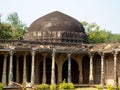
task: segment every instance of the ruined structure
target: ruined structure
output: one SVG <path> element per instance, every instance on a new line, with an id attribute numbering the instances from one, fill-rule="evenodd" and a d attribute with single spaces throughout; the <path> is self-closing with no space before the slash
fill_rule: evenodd
<path id="1" fill-rule="evenodd" d="M 94 44 L 88 44 L 87 36 L 83 27 L 78 21 L 71 17 L 60 12 L 56 11 L 56 12 L 51 13 L 40 18 L 33 22 L 29 28 L 28 32 L 26 35 L 24 40 L 0 40 L 0 80 L 4 85 L 8 85 L 8 86 L 12 84 L 11 81 L 13 81 L 19 83 L 28 82 L 26 83 L 31 83 L 31 85 L 43 83 L 48 83 L 46 84 L 54 83 L 58 84 L 64 80 L 65 78 L 68 82 L 72 82 L 79 85 L 84 84 L 99 84 L 104 85 L 111 84 L 117 86 L 120 82 L 120 61 L 119 63 L 120 57 L 120 43 L 116 43 Z"/>

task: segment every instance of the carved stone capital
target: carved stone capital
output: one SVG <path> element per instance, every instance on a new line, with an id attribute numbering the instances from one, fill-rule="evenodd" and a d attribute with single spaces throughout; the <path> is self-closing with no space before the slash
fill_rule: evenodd
<path id="1" fill-rule="evenodd" d="M 115 55 L 113 56 L 117 56 L 118 52 L 119 51 L 114 50 L 112 53 Z"/>
<path id="2" fill-rule="evenodd" d="M 67 55 L 69 59 L 71 56 L 71 54 L 69 53 Z"/>
<path id="3" fill-rule="evenodd" d="M 90 58 L 93 58 L 94 55 L 95 54 L 90 52 L 89 55 Z"/>
<path id="4" fill-rule="evenodd" d="M 100 58 L 104 58 L 105 54 L 104 52 L 100 52 L 99 55 L 102 57 Z"/>
<path id="5" fill-rule="evenodd" d="M 52 57 L 55 57 L 56 50 L 54 49 L 56 48 L 53 48 L 52 53 Z"/>
<path id="6" fill-rule="evenodd" d="M 32 56 L 35 56 L 36 52 L 35 50 L 32 50 L 31 53 Z"/>
<path id="7" fill-rule="evenodd" d="M 11 50 L 9 52 L 10 56 L 13 56 L 14 52 L 15 51 Z"/>

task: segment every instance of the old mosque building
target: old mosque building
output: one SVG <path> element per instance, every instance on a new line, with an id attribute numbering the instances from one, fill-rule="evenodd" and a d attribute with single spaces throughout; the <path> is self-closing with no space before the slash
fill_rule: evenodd
<path id="1" fill-rule="evenodd" d="M 80 22 L 73 18 L 67 15 L 57 11 L 55 11 L 40 18 L 36 20 L 31 24 L 27 33 L 24 40 L 0 40 L 0 82 L 7 86 L 12 85 L 12 82 L 22 83 L 24 82 L 31 83 L 31 85 L 43 83 L 48 83 L 46 84 L 54 83 L 58 84 L 64 80 L 65 78 L 68 82 L 72 82 L 79 85 L 84 84 L 94 84 L 109 85 L 107 84 L 116 85 L 114 86 L 120 85 L 120 43 L 112 43 L 92 44 L 88 44 L 88 38 L 85 32 L 84 28 Z"/>

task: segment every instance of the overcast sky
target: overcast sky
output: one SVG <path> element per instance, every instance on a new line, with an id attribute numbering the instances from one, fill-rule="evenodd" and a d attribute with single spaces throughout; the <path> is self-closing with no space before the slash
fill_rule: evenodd
<path id="1" fill-rule="evenodd" d="M 0 0 L 0 14 L 2 14 L 2 21 L 5 21 L 5 18 L 7 18 L 7 14 L 8 15 L 13 12 L 17 12 L 20 18 L 20 20 L 27 24 L 28 27 L 33 21 L 42 16 L 54 11 L 59 11 L 64 13 L 75 18 L 80 21 L 86 21 L 90 23 L 94 23 L 93 22 L 100 26 L 103 29 L 105 29 L 110 31 L 114 33 L 120 33 L 120 0 Z"/>

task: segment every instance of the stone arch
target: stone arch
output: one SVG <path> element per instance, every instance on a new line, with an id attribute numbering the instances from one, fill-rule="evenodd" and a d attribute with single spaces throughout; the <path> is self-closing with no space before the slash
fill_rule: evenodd
<path id="1" fill-rule="evenodd" d="M 100 84 L 101 76 L 101 56 L 99 54 L 95 54 L 93 58 L 93 72 L 94 80 L 94 84 Z"/>
<path id="2" fill-rule="evenodd" d="M 71 59 L 71 78 L 73 83 L 79 83 L 79 67 L 77 62 L 75 62 L 77 61 L 72 58 Z M 65 60 L 64 64 L 63 62 L 62 71 L 62 80 L 66 79 L 67 81 L 68 69 L 68 60 L 69 59 Z"/>
<path id="3" fill-rule="evenodd" d="M 74 59 L 78 64 L 79 66 L 79 59 L 74 57 L 71 58 Z"/>
<path id="4" fill-rule="evenodd" d="M 82 59 L 82 68 L 83 80 L 83 84 L 89 84 L 89 73 L 90 63 L 90 59 L 88 55 L 84 55 Z"/>
<path id="5" fill-rule="evenodd" d="M 51 73 L 52 59 L 50 58 L 46 58 L 46 83 L 49 84 L 51 83 Z M 43 60 L 42 60 L 39 65 L 39 73 L 40 71 L 39 76 L 40 77 L 39 80 L 40 78 L 39 83 L 42 83 L 43 73 Z M 58 69 L 58 67 L 55 61 L 55 79 L 57 84 Z"/>

